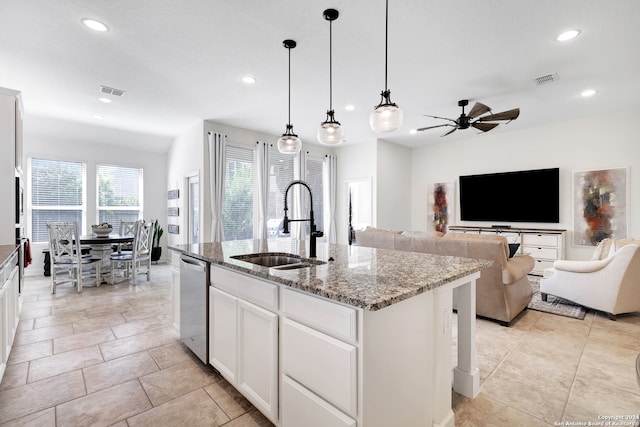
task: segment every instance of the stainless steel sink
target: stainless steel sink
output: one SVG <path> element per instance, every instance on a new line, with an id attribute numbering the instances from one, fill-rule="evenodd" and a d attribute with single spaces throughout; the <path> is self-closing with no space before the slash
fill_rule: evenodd
<path id="1" fill-rule="evenodd" d="M 258 253 L 256 254 L 248 254 L 232 256 L 231 258 L 242 261 L 254 264 L 271 268 L 287 269 L 302 268 L 309 267 L 313 265 L 322 265 L 326 262 L 312 259 L 304 258 L 294 254 L 280 253 Z"/>

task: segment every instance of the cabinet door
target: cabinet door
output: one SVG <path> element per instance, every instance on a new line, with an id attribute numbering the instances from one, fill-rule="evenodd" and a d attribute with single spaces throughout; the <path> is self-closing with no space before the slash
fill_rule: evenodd
<path id="1" fill-rule="evenodd" d="M 237 309 L 238 299 L 232 295 L 210 286 L 210 308 L 209 313 L 210 329 L 209 344 L 210 364 L 214 366 L 232 384 L 236 384 L 237 364 Z"/>
<path id="2" fill-rule="evenodd" d="M 277 420 L 278 384 L 278 316 L 251 303 L 238 299 L 238 368 L 237 372 L 238 388 L 262 413 L 274 422 Z"/>

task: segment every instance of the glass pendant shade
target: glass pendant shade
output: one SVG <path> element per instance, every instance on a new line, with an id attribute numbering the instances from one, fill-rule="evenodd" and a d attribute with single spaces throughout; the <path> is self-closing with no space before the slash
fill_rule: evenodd
<path id="1" fill-rule="evenodd" d="M 302 142 L 297 135 L 292 132 L 294 126 L 290 125 L 287 125 L 287 131 L 278 139 L 277 144 L 277 148 L 280 153 L 285 154 L 296 154 L 300 152 L 302 146 Z"/>
<path id="2" fill-rule="evenodd" d="M 320 125 L 317 132 L 317 138 L 320 143 L 327 145 L 337 145 L 343 142 L 344 138 L 344 129 L 339 122 L 335 121 L 333 114 L 333 111 L 327 111 L 327 120 Z"/>
<path id="3" fill-rule="evenodd" d="M 381 104 L 375 108 L 375 110 L 370 113 L 369 120 L 371 129 L 376 132 L 391 132 L 401 128 L 403 121 L 403 112 L 396 104 Z"/>

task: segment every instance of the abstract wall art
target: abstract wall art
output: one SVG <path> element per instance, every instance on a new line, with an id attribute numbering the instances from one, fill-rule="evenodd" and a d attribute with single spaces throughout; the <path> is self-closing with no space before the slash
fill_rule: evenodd
<path id="1" fill-rule="evenodd" d="M 585 246 L 595 246 L 604 238 L 618 239 L 627 237 L 628 223 L 628 168 L 624 168 L 578 171 L 573 171 L 573 213 L 574 245 Z"/>
<path id="2" fill-rule="evenodd" d="M 428 219 L 429 229 L 439 232 L 446 233 L 448 225 L 453 225 L 455 221 L 455 182 L 445 182 L 443 183 L 433 183 L 428 186 Z"/>

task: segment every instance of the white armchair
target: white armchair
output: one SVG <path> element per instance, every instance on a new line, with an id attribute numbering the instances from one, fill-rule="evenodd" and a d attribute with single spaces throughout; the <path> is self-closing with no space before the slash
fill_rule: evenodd
<path id="1" fill-rule="evenodd" d="M 613 321 L 618 314 L 640 311 L 640 246 L 637 241 L 621 247 L 613 246 L 611 252 L 602 259 L 594 259 L 587 261 L 558 260 L 554 262 L 554 268 L 545 271 L 545 277 L 540 280 L 540 290 L 542 299 L 546 301 L 546 295 L 551 294 L 574 302 L 583 306 L 606 312 Z"/>

